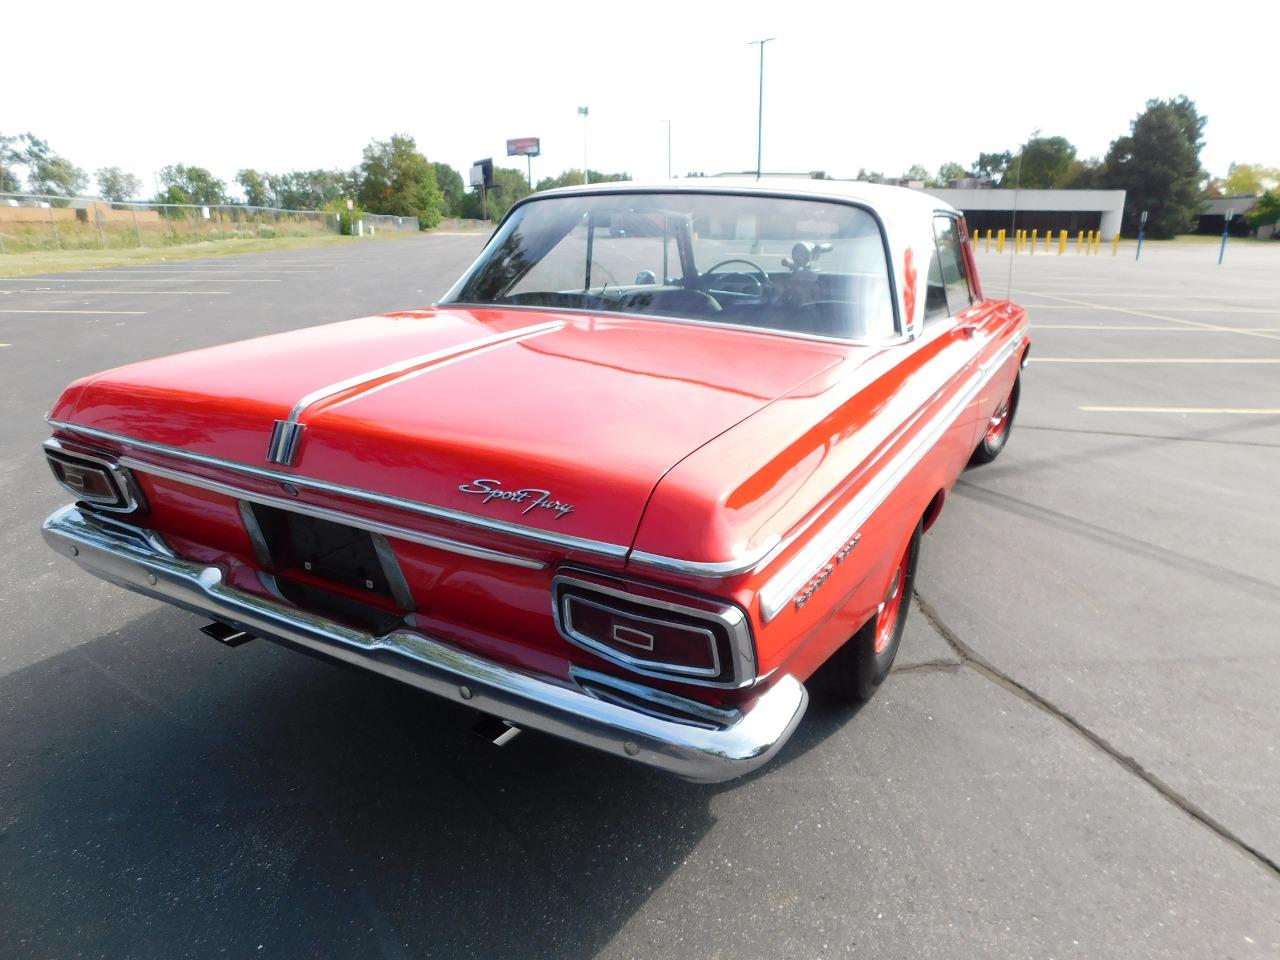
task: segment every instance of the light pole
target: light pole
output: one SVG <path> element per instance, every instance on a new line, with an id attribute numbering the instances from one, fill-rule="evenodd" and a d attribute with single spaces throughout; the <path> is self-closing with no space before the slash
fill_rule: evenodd
<path id="1" fill-rule="evenodd" d="M 589 114 L 589 108 L 586 106 L 578 106 L 578 113 L 583 119 L 583 139 L 584 163 L 583 168 L 584 184 L 589 183 L 589 176 L 587 164 L 587 118 Z"/>
<path id="2" fill-rule="evenodd" d="M 761 175 L 762 149 L 763 86 L 764 45 L 777 38 L 767 38 L 751 42 L 749 45 L 755 44 L 759 46 L 760 59 L 759 64 L 759 89 L 758 112 L 758 142 L 756 176 L 758 180 Z"/>
<path id="3" fill-rule="evenodd" d="M 672 121 L 668 119 L 663 121 L 667 126 L 667 176 L 669 180 L 672 179 L 672 153 L 671 149 L 672 137 Z"/>

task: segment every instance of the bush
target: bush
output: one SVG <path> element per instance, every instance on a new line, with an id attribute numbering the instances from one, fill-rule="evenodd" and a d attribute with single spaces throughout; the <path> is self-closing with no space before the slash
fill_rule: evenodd
<path id="1" fill-rule="evenodd" d="M 351 236 L 354 232 L 354 223 L 363 218 L 365 211 L 357 202 L 353 209 L 347 209 L 347 198 L 339 197 L 331 200 L 323 206 L 323 210 L 328 213 L 337 214 L 339 219 L 340 235 Z"/>
<path id="2" fill-rule="evenodd" d="M 1255 207 L 1248 216 L 1249 225 L 1255 229 L 1266 226 L 1280 223 L 1280 188 L 1267 191 L 1260 196 Z M 1280 239 L 1280 230 L 1272 234 L 1273 239 Z"/>

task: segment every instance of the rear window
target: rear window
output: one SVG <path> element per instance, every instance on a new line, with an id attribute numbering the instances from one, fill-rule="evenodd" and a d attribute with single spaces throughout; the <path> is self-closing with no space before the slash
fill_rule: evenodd
<path id="1" fill-rule="evenodd" d="M 884 245 L 876 220 L 862 208 L 834 202 L 749 195 L 678 193 L 634 193 L 628 194 L 554 197 L 532 201 L 514 212 L 446 303 L 523 306 L 628 314 L 754 327 L 778 332 L 856 340 L 878 340 L 897 334 Z"/>

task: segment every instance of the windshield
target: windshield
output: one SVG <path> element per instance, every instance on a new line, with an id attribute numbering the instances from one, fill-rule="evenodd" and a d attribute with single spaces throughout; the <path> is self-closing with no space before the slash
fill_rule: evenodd
<path id="1" fill-rule="evenodd" d="M 532 201 L 517 209 L 493 238 L 477 265 L 445 302 L 458 304 L 517 305 L 648 315 L 755 327 L 783 332 L 851 339 L 884 339 L 896 334 L 883 240 L 875 219 L 866 210 L 843 203 L 752 195 L 677 193 L 633 193 L 627 194 L 553 197 Z"/>

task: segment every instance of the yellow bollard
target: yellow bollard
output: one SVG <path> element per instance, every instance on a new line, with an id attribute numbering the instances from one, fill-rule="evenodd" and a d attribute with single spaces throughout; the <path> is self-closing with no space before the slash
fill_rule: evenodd
<path id="1" fill-rule="evenodd" d="M 992 232 L 991 228 L 986 230 L 984 252 L 990 252 L 990 249 L 992 237 Z"/>
<path id="2" fill-rule="evenodd" d="M 1095 233 L 1095 238 L 1094 253 L 1096 254 L 1100 252 L 1101 246 L 1101 231 L 1098 229 Z"/>
<path id="3" fill-rule="evenodd" d="M 1030 237 L 1030 247 L 1029 251 L 1031 255 L 1034 255 L 1038 237 L 1038 229 L 1033 228 Z"/>
<path id="4" fill-rule="evenodd" d="M 1082 251 L 1084 240 L 1084 231 L 1080 230 L 1077 234 L 1077 239 L 1076 254 L 1080 255 Z"/>
<path id="5" fill-rule="evenodd" d="M 1112 253 L 1113 257 L 1117 255 L 1121 238 L 1118 230 L 1113 237 L 1112 246 Z"/>
<path id="6" fill-rule="evenodd" d="M 1051 244 L 1053 233 L 1052 229 L 1048 229 L 1045 234 L 1044 242 L 1045 252 L 1047 256 L 1051 251 Z"/>
<path id="7" fill-rule="evenodd" d="M 1067 231 L 1064 229 L 1059 229 L 1058 255 L 1062 256 L 1065 252 L 1067 244 Z"/>
<path id="8" fill-rule="evenodd" d="M 997 253 L 1003 253 L 1006 236 L 1006 229 L 1000 229 L 997 234 L 996 240 L 997 242 Z"/>
<path id="9" fill-rule="evenodd" d="M 1089 252 L 1091 255 L 1096 253 L 1097 236 L 1097 232 L 1091 230 L 1089 233 Z"/>

